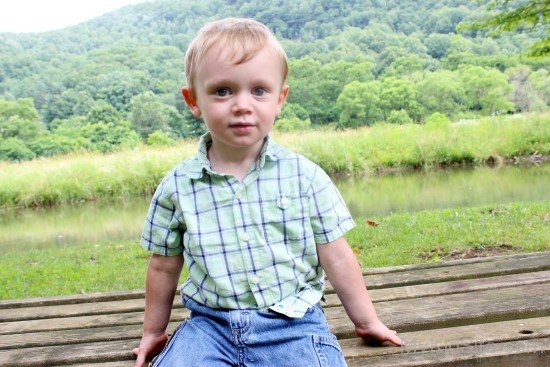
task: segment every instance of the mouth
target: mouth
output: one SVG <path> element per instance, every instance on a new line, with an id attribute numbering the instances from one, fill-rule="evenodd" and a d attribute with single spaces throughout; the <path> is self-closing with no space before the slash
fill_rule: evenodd
<path id="1" fill-rule="evenodd" d="M 228 127 L 234 131 L 243 132 L 247 132 L 251 130 L 255 127 L 255 124 L 246 122 L 238 122 L 234 123 L 230 123 Z"/>

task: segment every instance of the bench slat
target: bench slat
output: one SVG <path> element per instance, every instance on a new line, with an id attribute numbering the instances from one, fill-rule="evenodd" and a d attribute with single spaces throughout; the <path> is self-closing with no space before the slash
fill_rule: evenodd
<path id="1" fill-rule="evenodd" d="M 520 341 L 543 340 L 547 341 L 550 334 L 550 316 L 545 318 L 529 319 L 523 321 L 524 325 L 518 325 L 517 321 L 485 324 L 436 330 L 428 332 L 424 331 L 405 333 L 401 335 L 408 343 L 408 347 L 400 348 L 395 347 L 379 348 L 365 346 L 361 339 L 342 340 L 341 344 L 345 355 L 350 361 L 350 367 L 360 359 L 371 361 L 375 367 L 378 360 L 384 363 L 388 360 L 401 359 L 409 360 L 408 356 L 425 355 L 434 352 L 439 358 L 446 355 L 449 350 L 471 349 L 473 344 L 476 349 L 482 349 L 488 346 Z M 131 349 L 139 344 L 139 339 L 99 342 L 26 349 L 0 351 L 0 361 L 4 362 L 3 366 L 23 366 L 42 365 L 46 366 L 64 363 L 84 363 L 132 360 Z M 550 345 L 546 345 L 541 350 L 541 343 L 514 344 L 514 351 L 521 351 L 523 356 L 527 353 L 533 353 L 533 344 L 537 351 L 549 350 Z M 534 334 L 519 334 L 520 330 L 531 330 Z M 357 366 L 366 366 L 366 364 L 357 364 Z M 430 363 L 435 360 L 430 356 Z M 530 348 L 523 348 L 526 344 Z"/>
<path id="2" fill-rule="evenodd" d="M 492 289 L 550 282 L 550 270 L 530 273 L 498 276 L 479 279 L 474 282 L 470 280 L 464 280 L 390 288 L 376 289 L 370 291 L 373 302 L 413 298 L 437 295 L 460 293 L 477 290 Z M 144 298 L 81 304 L 77 307 L 73 304 L 7 309 L 3 310 L 0 316 L 0 322 L 44 319 L 49 318 L 93 315 L 144 311 L 145 303 Z M 340 301 L 335 294 L 327 295 L 328 307 L 341 305 Z M 173 309 L 183 308 L 179 295 L 174 298 Z"/>

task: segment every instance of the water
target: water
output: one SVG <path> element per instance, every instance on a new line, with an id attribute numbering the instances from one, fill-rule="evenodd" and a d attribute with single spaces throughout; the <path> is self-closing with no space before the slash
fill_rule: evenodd
<path id="1" fill-rule="evenodd" d="M 437 208 L 460 207 L 487 205 L 517 201 L 550 201 L 550 163 L 540 166 L 506 166 L 498 168 L 480 167 L 456 170 L 442 170 L 380 176 L 369 176 L 340 178 L 335 181 L 354 217 L 368 217 L 396 212 L 427 210 Z M 137 198 L 129 202 L 121 203 L 89 204 L 53 209 L 27 210 L 0 213 L 0 248 L 4 251 L 16 251 L 20 248 L 39 248 L 111 241 L 127 240 L 138 241 L 150 198 Z"/>

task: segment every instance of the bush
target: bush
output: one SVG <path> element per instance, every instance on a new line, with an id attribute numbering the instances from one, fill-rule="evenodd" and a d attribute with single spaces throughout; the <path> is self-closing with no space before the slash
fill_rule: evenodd
<path id="1" fill-rule="evenodd" d="M 273 128 L 277 131 L 284 132 L 299 131 L 306 130 L 310 127 L 311 123 L 310 119 L 302 120 L 297 117 L 292 117 L 288 118 L 282 118 L 277 120 Z"/>
<path id="2" fill-rule="evenodd" d="M 451 122 L 450 121 L 448 117 L 443 113 L 437 112 L 436 112 L 428 116 L 425 120 L 425 125 L 429 127 L 444 127 L 449 126 Z"/>
<path id="3" fill-rule="evenodd" d="M 388 123 L 395 124 L 403 124 L 412 123 L 413 121 L 406 111 L 402 109 L 397 111 L 396 110 L 392 110 L 387 120 Z"/>
<path id="4" fill-rule="evenodd" d="M 156 130 L 156 131 L 148 135 L 146 143 L 150 146 L 169 146 L 174 144 L 174 140 L 166 133 L 162 131 L 158 130 Z"/>
<path id="5" fill-rule="evenodd" d="M 35 158 L 35 155 L 32 150 L 27 147 L 24 142 L 17 138 L 8 138 L 0 141 L 0 160 L 7 160 L 14 161 L 29 160 Z"/>
<path id="6" fill-rule="evenodd" d="M 51 134 L 42 136 L 32 141 L 29 145 L 33 152 L 38 156 L 48 157 L 60 154 L 64 154 L 84 148 L 88 142 L 85 138 L 79 137 L 75 139 L 59 135 Z"/>
<path id="7" fill-rule="evenodd" d="M 140 142 L 140 136 L 130 127 L 131 123 L 128 121 L 122 121 L 117 124 L 100 122 L 84 126 L 81 129 L 83 136 L 91 142 L 91 149 L 101 152 L 111 152 L 117 150 L 122 147 L 136 147 Z"/>

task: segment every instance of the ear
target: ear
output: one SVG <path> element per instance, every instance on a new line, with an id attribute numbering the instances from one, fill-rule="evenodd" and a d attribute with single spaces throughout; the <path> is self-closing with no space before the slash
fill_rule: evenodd
<path id="1" fill-rule="evenodd" d="M 192 90 L 188 87 L 182 87 L 181 91 L 184 99 L 190 110 L 195 118 L 199 118 L 201 114 L 200 110 L 197 104 L 197 100 Z"/>
<path id="2" fill-rule="evenodd" d="M 278 97 L 277 106 L 278 107 L 277 116 L 280 114 L 288 96 L 289 90 L 289 86 L 287 85 L 283 85 L 283 87 L 282 87 Z"/>

